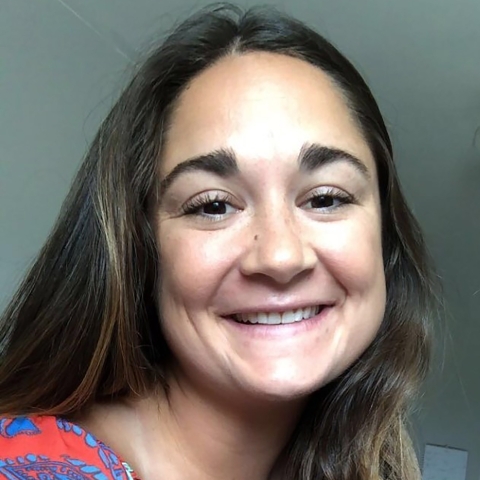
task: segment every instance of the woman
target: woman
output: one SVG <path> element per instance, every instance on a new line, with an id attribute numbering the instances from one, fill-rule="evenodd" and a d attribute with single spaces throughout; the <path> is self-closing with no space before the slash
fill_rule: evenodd
<path id="1" fill-rule="evenodd" d="M 390 139 L 375 101 L 359 73 L 332 45 L 301 23 L 270 10 L 255 9 L 243 13 L 231 6 L 201 12 L 178 27 L 141 67 L 101 127 L 69 194 L 55 229 L 4 316 L 1 329 L 0 398 L 0 478 L 80 478 L 205 479 L 210 478 L 331 480 L 418 479 L 418 468 L 404 423 L 407 406 L 427 370 L 429 346 L 427 324 L 432 304 L 432 280 L 420 231 L 402 196 L 394 166 Z"/>

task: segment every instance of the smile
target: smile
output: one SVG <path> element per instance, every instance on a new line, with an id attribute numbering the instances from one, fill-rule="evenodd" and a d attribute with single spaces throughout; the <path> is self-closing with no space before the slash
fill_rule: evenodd
<path id="1" fill-rule="evenodd" d="M 286 324 L 290 324 L 309 319 L 317 315 L 322 311 L 324 307 L 319 305 L 319 306 L 308 307 L 301 309 L 291 310 L 283 312 L 263 312 L 239 314 L 232 315 L 233 320 L 240 323 L 251 324 L 273 325 Z"/>

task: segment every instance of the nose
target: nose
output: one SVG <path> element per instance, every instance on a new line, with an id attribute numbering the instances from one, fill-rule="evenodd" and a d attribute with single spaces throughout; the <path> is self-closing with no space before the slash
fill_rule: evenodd
<path id="1" fill-rule="evenodd" d="M 284 285 L 289 283 L 299 275 L 313 269 L 316 261 L 316 255 L 302 228 L 292 214 L 285 215 L 286 206 L 282 213 L 277 210 L 264 215 L 254 221 L 254 230 L 250 236 L 249 246 L 241 262 L 241 270 L 244 275 L 251 276 L 257 275 L 268 277 L 276 283 Z"/>

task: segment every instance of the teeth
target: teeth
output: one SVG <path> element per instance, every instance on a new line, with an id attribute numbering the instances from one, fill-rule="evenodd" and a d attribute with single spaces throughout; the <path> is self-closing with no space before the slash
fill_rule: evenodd
<path id="1" fill-rule="evenodd" d="M 273 325 L 277 325 L 282 323 L 282 314 L 276 313 L 269 313 L 268 316 L 268 324 Z"/>
<path id="2" fill-rule="evenodd" d="M 295 316 L 295 311 L 287 311 L 282 314 L 282 324 L 287 324 L 295 322 L 296 314 Z"/>
<path id="3" fill-rule="evenodd" d="M 288 324 L 301 321 L 301 320 L 308 319 L 316 315 L 320 312 L 321 308 L 320 306 L 308 307 L 307 308 L 288 311 L 281 313 L 270 313 L 262 312 L 236 315 L 235 319 L 243 323 L 271 325 Z"/>

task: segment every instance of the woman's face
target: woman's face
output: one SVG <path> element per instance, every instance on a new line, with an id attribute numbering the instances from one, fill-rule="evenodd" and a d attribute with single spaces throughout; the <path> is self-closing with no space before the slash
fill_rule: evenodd
<path id="1" fill-rule="evenodd" d="M 373 340 L 383 318 L 385 303 L 385 282 L 382 256 L 380 207 L 375 164 L 370 151 L 337 88 L 322 71 L 301 60 L 268 53 L 251 53 L 225 58 L 196 77 L 181 96 L 174 111 L 161 164 L 162 191 L 155 222 L 162 271 L 159 299 L 163 330 L 176 360 L 174 372 L 178 381 L 188 385 L 250 398 L 284 400 L 302 397 L 330 381 L 346 370 Z"/>

